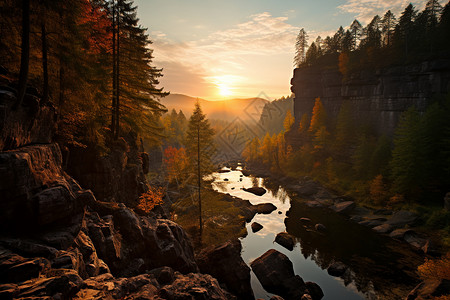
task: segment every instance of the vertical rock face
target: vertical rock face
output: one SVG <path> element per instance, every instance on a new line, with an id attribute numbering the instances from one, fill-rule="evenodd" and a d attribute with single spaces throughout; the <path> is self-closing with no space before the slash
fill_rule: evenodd
<path id="1" fill-rule="evenodd" d="M 77 180 L 78 180 L 83 187 L 91 189 L 98 199 L 102 201 L 122 202 L 128 205 L 126 206 L 134 207 L 139 196 L 148 189 L 144 172 L 148 172 L 149 156 L 140 149 L 136 143 L 136 137 L 131 134 L 126 139 L 122 138 L 118 141 L 114 142 L 108 155 L 102 155 L 90 147 L 86 148 L 71 148 L 68 155 L 68 159 L 67 172 Z"/>
<path id="2" fill-rule="evenodd" d="M 329 115 L 336 118 L 343 101 L 349 101 L 356 119 L 361 122 L 369 122 L 379 133 L 391 135 L 398 122 L 400 114 L 414 104 L 419 111 L 424 111 L 432 95 L 450 93 L 450 60 L 436 60 L 405 66 L 397 66 L 379 70 L 365 70 L 349 74 L 344 78 L 337 68 L 325 69 L 312 67 L 298 68 L 294 70 L 294 75 L 291 81 L 291 91 L 295 93 L 294 106 L 294 115 L 297 123 L 304 113 L 311 114 L 315 98 L 320 97 Z"/>
<path id="3" fill-rule="evenodd" d="M 51 104 L 41 104 L 39 99 L 35 93 L 31 95 L 32 89 L 25 96 L 23 105 L 16 110 L 11 110 L 16 99 L 17 91 L 9 86 L 3 86 L 0 81 L 0 151 L 16 148 L 27 144 L 44 143 L 51 143 L 55 128 L 56 112 L 54 108 Z"/>
<path id="4" fill-rule="evenodd" d="M 81 211 L 82 207 L 77 200 L 80 187 L 76 182 L 65 174 L 61 166 L 61 153 L 58 144 L 48 144 L 24 147 L 17 149 L 0 153 L 0 222 L 3 228 L 26 227 L 31 225 L 30 229 L 36 229 L 35 226 L 41 226 L 65 219 Z"/>

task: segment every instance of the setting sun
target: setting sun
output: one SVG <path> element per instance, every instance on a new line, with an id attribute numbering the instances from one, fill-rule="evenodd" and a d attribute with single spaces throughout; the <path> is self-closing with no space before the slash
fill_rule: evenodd
<path id="1" fill-rule="evenodd" d="M 218 84 L 218 88 L 220 96 L 225 96 L 223 97 L 231 96 L 233 93 L 229 86 L 225 84 Z"/>

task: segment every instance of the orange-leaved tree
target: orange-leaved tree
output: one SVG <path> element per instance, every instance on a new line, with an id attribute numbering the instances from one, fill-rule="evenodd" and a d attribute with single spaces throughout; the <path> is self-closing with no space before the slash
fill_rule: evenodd
<path id="1" fill-rule="evenodd" d="M 152 209 L 159 205 L 163 203 L 163 197 L 165 192 L 164 188 L 160 187 L 154 187 L 150 186 L 148 191 L 142 193 L 140 197 L 139 198 L 139 203 L 137 206 L 137 208 L 145 212 L 145 213 L 149 213 Z"/>
<path id="2" fill-rule="evenodd" d="M 186 151 L 184 147 L 177 148 L 170 146 L 164 150 L 164 164 L 166 168 L 167 172 L 167 179 L 171 182 L 174 180 L 178 181 L 183 178 L 186 172 L 188 165 L 188 158 L 186 154 Z"/>

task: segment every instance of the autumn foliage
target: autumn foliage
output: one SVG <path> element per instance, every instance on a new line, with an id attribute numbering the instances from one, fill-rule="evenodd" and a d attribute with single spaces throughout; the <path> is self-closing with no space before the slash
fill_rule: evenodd
<path id="1" fill-rule="evenodd" d="M 139 209 L 145 212 L 146 213 L 148 213 L 158 205 L 163 204 L 164 188 L 160 187 L 150 187 L 148 191 L 142 194 L 139 198 L 139 203 L 137 207 Z"/>
<path id="2" fill-rule="evenodd" d="M 446 255 L 438 259 L 430 259 L 426 258 L 424 263 L 418 267 L 418 271 L 421 278 L 425 280 L 428 279 L 445 279 L 450 280 L 450 251 Z"/>
<path id="3" fill-rule="evenodd" d="M 167 177 L 169 181 L 177 180 L 181 179 L 185 171 L 188 166 L 188 159 L 186 153 L 185 147 L 178 148 L 170 146 L 164 150 L 164 163 L 166 167 L 167 173 Z"/>

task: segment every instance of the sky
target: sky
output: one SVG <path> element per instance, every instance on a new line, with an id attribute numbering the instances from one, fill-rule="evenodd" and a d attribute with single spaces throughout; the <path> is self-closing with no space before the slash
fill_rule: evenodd
<path id="1" fill-rule="evenodd" d="M 154 51 L 154 65 L 159 68 L 163 68 L 163 76 L 160 81 L 165 91 L 213 100 L 221 100 L 229 98 L 245 98 L 261 96 L 271 99 L 279 98 L 290 94 L 290 82 L 293 72 L 293 59 L 295 51 L 295 39 L 300 29 L 305 28 L 311 43 L 319 34 L 323 39 L 328 35 L 333 35 L 340 26 L 348 27 L 356 17 L 364 26 L 377 14 L 381 16 L 389 9 L 398 17 L 410 1 L 404 0 L 212 0 L 135 0 L 141 25 L 148 28 L 148 33 L 153 43 L 151 47 Z M 418 9 L 422 9 L 427 1 L 411 1 Z"/>

